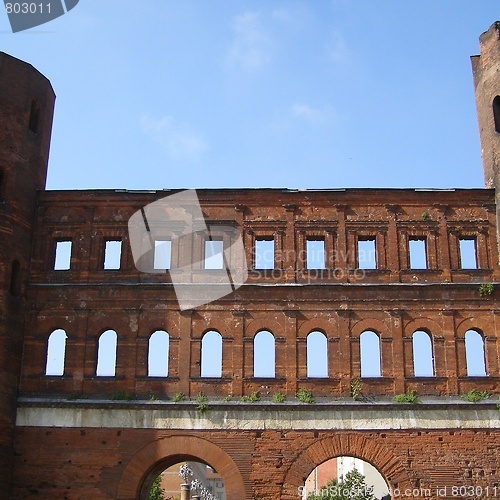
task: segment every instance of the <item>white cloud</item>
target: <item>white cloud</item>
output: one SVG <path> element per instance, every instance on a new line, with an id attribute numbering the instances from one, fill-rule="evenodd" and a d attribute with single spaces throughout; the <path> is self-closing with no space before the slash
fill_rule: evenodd
<path id="1" fill-rule="evenodd" d="M 295 117 L 303 120 L 313 125 L 319 125 L 327 121 L 330 111 L 328 108 L 316 108 L 310 105 L 303 103 L 294 103 L 290 109 L 290 113 Z"/>
<path id="2" fill-rule="evenodd" d="M 246 71 L 254 71 L 264 66 L 270 60 L 271 46 L 271 40 L 264 31 L 261 25 L 261 14 L 258 12 L 247 12 L 237 16 L 233 19 L 232 28 L 234 37 L 227 55 L 227 60 L 230 66 L 238 66 Z"/>
<path id="3" fill-rule="evenodd" d="M 145 115 L 141 119 L 140 123 L 142 131 L 164 147 L 171 158 L 177 160 L 181 160 L 198 161 L 202 155 L 208 148 L 208 144 L 200 133 L 193 130 L 189 125 L 182 124 L 177 124 L 173 118 L 168 115 L 158 119 Z"/>

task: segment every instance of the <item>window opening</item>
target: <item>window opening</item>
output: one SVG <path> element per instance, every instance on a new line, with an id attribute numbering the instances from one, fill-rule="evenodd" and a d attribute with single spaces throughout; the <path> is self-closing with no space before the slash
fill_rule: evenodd
<path id="1" fill-rule="evenodd" d="M 484 337 L 478 332 L 474 330 L 468 330 L 465 335 L 465 346 L 466 356 L 467 376 L 486 376 L 487 374 L 486 370 Z"/>
<path id="2" fill-rule="evenodd" d="M 11 271 L 10 287 L 9 290 L 11 295 L 15 297 L 19 296 L 20 292 L 21 284 L 21 272 L 20 263 L 17 259 L 12 262 Z"/>
<path id="3" fill-rule="evenodd" d="M 117 335 L 115 331 L 111 330 L 107 330 L 100 335 L 98 342 L 97 366 L 96 373 L 97 376 L 115 376 L 116 368 Z"/>
<path id="4" fill-rule="evenodd" d="M 205 252 L 204 269 L 224 269 L 223 246 L 223 240 L 205 240 Z"/>
<path id="5" fill-rule="evenodd" d="M 358 267 L 361 269 L 377 269 L 376 254 L 376 242 L 375 237 L 358 237 Z"/>
<path id="6" fill-rule="evenodd" d="M 416 377 L 434 377 L 434 364 L 432 342 L 431 337 L 426 331 L 415 331 L 412 336 L 413 361 L 414 375 Z"/>
<path id="7" fill-rule="evenodd" d="M 167 332 L 159 330 L 154 332 L 153 332 L 149 339 L 148 350 L 148 377 L 168 377 L 169 353 L 169 336 Z"/>
<path id="8" fill-rule="evenodd" d="M 274 262 L 275 252 L 274 243 L 274 239 L 270 238 L 266 239 L 255 239 L 255 269 L 274 269 L 275 265 Z"/>
<path id="9" fill-rule="evenodd" d="M 54 270 L 70 270 L 71 259 L 72 241 L 57 241 L 55 251 Z"/>
<path id="10" fill-rule="evenodd" d="M 105 240 L 104 259 L 104 264 L 103 266 L 105 270 L 113 270 L 120 269 L 121 265 L 121 261 L 122 241 L 118 240 Z"/>
<path id="11" fill-rule="evenodd" d="M 361 373 L 361 377 L 381 377 L 381 366 L 380 343 L 379 335 L 372 331 L 364 331 L 360 337 L 360 351 Z"/>
<path id="12" fill-rule="evenodd" d="M 33 100 L 31 104 L 30 116 L 29 121 L 29 128 L 32 132 L 36 134 L 38 133 L 39 119 L 40 108 L 39 107 L 35 100 Z"/>
<path id="13" fill-rule="evenodd" d="M 472 238 L 461 238 L 459 241 L 460 263 L 460 267 L 463 269 L 477 269 L 476 239 Z"/>
<path id="14" fill-rule="evenodd" d="M 322 239 L 306 239 L 306 267 L 309 269 L 325 269 L 325 241 Z"/>
<path id="15" fill-rule="evenodd" d="M 64 374 L 65 354 L 67 336 L 65 331 L 61 329 L 57 329 L 51 333 L 48 339 L 45 375 L 50 376 L 61 376 Z"/>
<path id="16" fill-rule="evenodd" d="M 494 98 L 493 103 L 493 112 L 495 129 L 497 133 L 500 133 L 500 95 L 498 95 Z"/>
<path id="17" fill-rule="evenodd" d="M 409 243 L 409 263 L 411 269 L 428 269 L 427 263 L 426 238 L 410 238 Z"/>
<path id="18" fill-rule="evenodd" d="M 170 269 L 171 263 L 171 256 L 172 242 L 169 240 L 155 240 L 154 257 L 154 269 L 160 270 L 163 269 L 165 270 Z"/>
<path id="19" fill-rule="evenodd" d="M 201 377 L 222 377 L 222 337 L 220 333 L 216 331 L 209 331 L 203 335 L 201 346 Z"/>
<path id="20" fill-rule="evenodd" d="M 259 331 L 254 338 L 254 377 L 273 378 L 275 377 L 275 339 L 272 333 L 268 331 Z"/>
<path id="21" fill-rule="evenodd" d="M 328 348 L 326 335 L 319 331 L 312 331 L 307 337 L 307 377 L 313 377 L 320 378 L 328 377 Z"/>

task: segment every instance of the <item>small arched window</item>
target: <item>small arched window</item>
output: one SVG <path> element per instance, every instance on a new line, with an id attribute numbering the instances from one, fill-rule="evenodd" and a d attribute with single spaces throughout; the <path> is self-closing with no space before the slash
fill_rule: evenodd
<path id="1" fill-rule="evenodd" d="M 326 336 L 321 331 L 313 331 L 307 335 L 307 377 L 328 377 L 328 349 Z"/>
<path id="2" fill-rule="evenodd" d="M 111 330 L 107 330 L 100 335 L 98 342 L 97 364 L 96 375 L 99 376 L 115 376 L 116 368 L 116 359 L 117 335 L 115 331 Z"/>
<path id="3" fill-rule="evenodd" d="M 218 378 L 222 377 L 222 337 L 220 333 L 216 331 L 208 331 L 203 336 L 201 344 L 201 377 L 211 377 Z"/>
<path id="4" fill-rule="evenodd" d="M 483 336 L 478 332 L 474 330 L 470 330 L 466 332 L 465 337 L 466 363 L 468 376 L 487 376 L 486 368 L 484 341 Z"/>
<path id="5" fill-rule="evenodd" d="M 275 339 L 272 333 L 268 331 L 259 331 L 254 338 L 254 377 L 271 378 L 275 378 Z"/>
<path id="6" fill-rule="evenodd" d="M 493 113 L 495 129 L 497 133 L 500 133 L 500 95 L 498 95 L 494 98 L 493 103 Z"/>
<path id="7" fill-rule="evenodd" d="M 20 295 L 21 281 L 21 270 L 20 263 L 17 259 L 12 262 L 11 269 L 10 285 L 9 290 L 12 296 L 16 297 Z"/>
<path id="8" fill-rule="evenodd" d="M 414 376 L 419 377 L 434 377 L 434 365 L 432 343 L 431 337 L 426 331 L 415 331 L 412 336 L 413 360 Z"/>
<path id="9" fill-rule="evenodd" d="M 372 331 L 364 331 L 360 337 L 360 351 L 361 373 L 361 377 L 381 377 L 381 366 L 380 343 L 379 335 Z"/>
<path id="10" fill-rule="evenodd" d="M 61 329 L 56 329 L 49 335 L 47 346 L 47 353 L 45 375 L 52 376 L 61 376 L 64 374 L 65 354 L 67 336 L 65 331 Z"/>
<path id="11" fill-rule="evenodd" d="M 169 352 L 169 336 L 167 332 L 163 331 L 154 331 L 149 339 L 148 352 L 148 377 L 168 377 Z"/>
<path id="12" fill-rule="evenodd" d="M 38 104 L 34 99 L 31 104 L 29 123 L 29 128 L 32 132 L 36 134 L 38 133 L 40 108 Z"/>

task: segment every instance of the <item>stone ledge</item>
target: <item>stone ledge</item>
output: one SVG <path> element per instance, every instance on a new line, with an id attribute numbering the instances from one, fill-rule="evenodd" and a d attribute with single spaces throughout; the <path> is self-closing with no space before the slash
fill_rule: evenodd
<path id="1" fill-rule="evenodd" d="M 391 430 L 416 429 L 421 430 L 450 429 L 500 429 L 500 418 L 495 402 L 482 402 L 474 404 L 459 401 L 425 402 L 418 404 L 399 404 L 387 401 L 366 403 L 351 402 L 319 403 L 311 405 L 296 402 L 279 404 L 266 402 L 247 403 L 239 402 L 207 402 L 209 409 L 206 413 L 198 412 L 196 401 L 177 403 L 168 402 L 84 400 L 78 401 L 48 400 L 21 398 L 18 403 L 16 426 L 21 427 L 103 428 L 162 429 L 205 430 L 309 430 Z"/>

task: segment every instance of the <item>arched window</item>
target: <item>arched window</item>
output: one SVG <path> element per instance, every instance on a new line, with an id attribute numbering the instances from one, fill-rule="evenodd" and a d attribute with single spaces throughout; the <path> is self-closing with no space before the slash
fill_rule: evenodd
<path id="1" fill-rule="evenodd" d="M 426 331 L 415 331 L 412 336 L 413 358 L 414 376 L 419 377 L 434 377 L 434 365 L 432 343 L 431 337 Z"/>
<path id="2" fill-rule="evenodd" d="M 486 376 L 487 374 L 486 370 L 484 340 L 483 336 L 478 332 L 474 330 L 468 330 L 465 335 L 466 364 L 467 368 L 467 376 Z"/>
<path id="3" fill-rule="evenodd" d="M 167 332 L 158 330 L 152 333 L 149 339 L 148 352 L 148 376 L 153 377 L 168 377 L 169 349 L 169 336 Z"/>
<path id="4" fill-rule="evenodd" d="M 116 366 L 117 333 L 112 330 L 107 330 L 100 335 L 98 342 L 97 367 L 96 372 L 96 376 L 115 376 Z"/>
<path id="5" fill-rule="evenodd" d="M 11 271 L 10 287 L 9 290 L 11 295 L 16 297 L 20 295 L 21 281 L 21 274 L 20 263 L 17 259 L 12 262 Z"/>
<path id="6" fill-rule="evenodd" d="M 275 377 L 275 340 L 273 334 L 268 331 L 259 331 L 254 338 L 254 377 L 273 378 Z"/>
<path id="7" fill-rule="evenodd" d="M 307 335 L 307 377 L 328 377 L 328 355 L 327 338 L 321 331 L 314 331 Z"/>
<path id="8" fill-rule="evenodd" d="M 203 336 L 201 344 L 201 377 L 222 377 L 222 337 L 220 333 L 216 331 L 208 331 Z"/>
<path id="9" fill-rule="evenodd" d="M 360 337 L 360 350 L 361 372 L 361 377 L 381 377 L 381 366 L 380 343 L 379 335 L 372 331 L 364 331 Z"/>
<path id="10" fill-rule="evenodd" d="M 31 104 L 29 123 L 29 128 L 32 132 L 36 134 L 38 133 L 39 121 L 39 116 L 40 110 L 39 106 L 35 100 L 33 100 Z"/>
<path id="11" fill-rule="evenodd" d="M 56 329 L 49 335 L 47 346 L 47 353 L 45 375 L 54 376 L 61 376 L 64 374 L 65 354 L 66 342 L 67 336 L 65 331 L 61 329 Z"/>
<path id="12" fill-rule="evenodd" d="M 498 95 L 494 98 L 493 103 L 493 112 L 495 129 L 497 133 L 500 133 L 500 95 Z"/>

